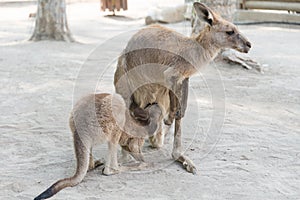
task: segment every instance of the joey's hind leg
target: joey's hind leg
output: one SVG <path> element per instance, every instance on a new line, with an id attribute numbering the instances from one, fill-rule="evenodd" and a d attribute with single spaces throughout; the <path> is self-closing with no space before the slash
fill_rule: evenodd
<path id="1" fill-rule="evenodd" d="M 97 160 L 95 161 L 93 157 L 92 151 L 92 147 L 90 150 L 89 159 L 89 167 L 88 171 L 90 171 L 102 165 L 104 165 L 104 162 L 100 161 L 102 160 Z"/>
<path id="2" fill-rule="evenodd" d="M 120 171 L 124 172 L 129 171 L 138 171 L 146 169 L 153 168 L 154 164 L 153 166 L 153 163 L 139 162 L 141 163 L 133 163 L 120 166 Z"/>
<path id="3" fill-rule="evenodd" d="M 135 160 L 140 162 L 144 162 L 144 158 L 142 152 L 142 148 L 144 143 L 144 139 L 129 139 L 128 142 L 128 144 L 124 146 L 122 146 L 122 159 L 130 160 L 129 154 L 130 155 L 135 159 Z"/>
<path id="4" fill-rule="evenodd" d="M 108 150 L 108 155 L 103 173 L 105 175 L 111 175 L 119 173 L 119 169 L 118 162 L 117 158 L 118 144 L 112 142 L 108 142 L 109 152 Z"/>
<path id="5" fill-rule="evenodd" d="M 119 159 L 119 163 L 122 164 L 127 163 L 131 161 L 131 158 L 129 153 L 127 149 L 126 151 L 126 147 L 122 147 L 121 152 L 121 158 Z"/>
<path id="6" fill-rule="evenodd" d="M 120 168 L 120 171 L 132 171 L 141 170 L 153 166 L 153 164 L 144 162 L 144 157 L 142 153 L 142 148 L 144 143 L 144 139 L 131 139 L 127 146 L 122 147 L 123 151 L 128 153 L 139 163 L 130 163 L 126 165 L 122 165 Z"/>
<path id="7" fill-rule="evenodd" d="M 127 149 L 129 153 L 135 160 L 140 162 L 144 162 L 144 157 L 142 153 L 142 149 L 144 144 L 144 139 L 142 138 L 138 139 L 136 138 L 132 138 L 134 139 L 130 139 L 128 143 Z"/>
<path id="8" fill-rule="evenodd" d="M 89 159 L 89 164 L 88 171 L 90 171 L 94 169 L 95 167 L 94 158 L 93 160 L 92 150 L 90 150 Z"/>
<path id="9" fill-rule="evenodd" d="M 153 163 L 148 163 L 144 162 L 144 159 L 143 154 L 139 153 L 137 153 L 129 152 L 131 156 L 132 155 L 137 161 L 140 161 L 137 163 L 127 163 L 120 166 L 120 171 L 124 172 L 127 171 L 135 171 L 144 170 L 142 169 L 153 167 Z"/>
<path id="10" fill-rule="evenodd" d="M 137 161 L 142 162 L 144 162 L 144 157 L 142 153 L 141 152 L 141 151 L 137 152 L 129 152 L 132 157 Z"/>
<path id="11" fill-rule="evenodd" d="M 153 167 L 153 163 L 147 163 L 144 161 L 144 157 L 141 151 L 141 149 L 137 150 L 139 151 L 131 151 L 127 152 L 139 163 L 132 163 L 124 164 L 120 166 L 120 171 L 124 172 L 125 171 L 135 171 L 144 170 L 142 169 Z"/>

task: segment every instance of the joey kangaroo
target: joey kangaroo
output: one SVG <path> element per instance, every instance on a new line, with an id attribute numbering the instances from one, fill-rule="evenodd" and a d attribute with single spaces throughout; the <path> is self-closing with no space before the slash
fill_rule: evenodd
<path id="1" fill-rule="evenodd" d="M 117 68 L 114 77 L 114 83 L 117 93 L 123 96 L 128 109 L 132 103 L 137 104 L 141 109 L 150 103 L 158 103 L 161 107 L 165 117 L 164 122 L 167 125 L 171 125 L 175 118 L 175 126 L 172 156 L 175 160 L 183 164 L 187 171 L 194 173 L 196 172 L 196 168 L 191 160 L 187 157 L 183 155 L 181 143 L 181 120 L 184 116 L 187 104 L 189 78 L 215 58 L 222 48 L 230 48 L 246 53 L 251 49 L 251 43 L 240 32 L 236 26 L 220 17 L 218 14 L 202 3 L 195 2 L 193 5 L 196 12 L 197 16 L 207 24 L 205 28 L 197 35 L 192 37 L 187 37 L 167 28 L 157 25 L 150 26 L 139 31 L 131 38 L 122 54 L 119 58 Z M 162 130 L 162 123 L 160 123 L 159 130 L 155 136 L 150 137 L 151 145 L 158 148 L 163 145 L 165 133 Z"/>
<path id="2" fill-rule="evenodd" d="M 69 122 L 71 130 L 73 134 L 75 154 L 77 161 L 77 168 L 75 173 L 72 177 L 59 180 L 33 200 L 40 200 L 49 198 L 61 190 L 67 187 L 72 187 L 80 183 L 83 179 L 88 171 L 100 164 L 98 161 L 94 162 L 91 148 L 97 144 L 105 143 L 103 142 L 108 141 L 109 151 L 103 172 L 106 175 L 110 175 L 115 174 L 121 171 L 133 169 L 141 169 L 147 166 L 144 162 L 144 160 L 141 149 L 144 143 L 144 138 L 150 135 L 154 135 L 158 128 L 158 124 L 161 119 L 162 113 L 160 108 L 157 104 L 149 105 L 140 116 L 141 110 L 139 108 L 133 109 L 133 116 L 144 123 L 142 125 L 132 117 L 125 105 L 123 98 L 117 94 L 107 94 L 104 93 L 100 94 L 90 95 L 81 99 L 74 107 Z M 118 143 L 122 148 L 123 157 L 124 156 L 132 155 L 136 160 L 141 162 L 141 165 L 129 167 L 119 168 L 117 159 Z"/>

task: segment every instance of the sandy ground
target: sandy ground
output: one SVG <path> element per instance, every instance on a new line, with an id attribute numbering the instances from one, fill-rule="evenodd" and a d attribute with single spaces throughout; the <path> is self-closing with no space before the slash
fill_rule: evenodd
<path id="1" fill-rule="evenodd" d="M 189 174 L 171 159 L 172 137 L 167 138 L 165 146 L 159 151 L 150 149 L 145 145 L 146 160 L 156 165 L 151 169 L 139 172 L 130 172 L 107 177 L 101 175 L 101 169 L 88 173 L 81 185 L 63 190 L 53 198 L 58 200 L 135 199 L 232 199 L 236 200 L 269 199 L 299 199 L 300 195 L 300 78 L 300 31 L 299 27 L 261 26 L 239 26 L 254 45 L 249 55 L 265 65 L 263 74 L 253 71 L 248 71 L 237 66 L 226 65 L 217 67 L 213 65 L 191 79 L 191 88 L 187 114 L 183 123 L 183 143 L 186 148 L 186 154 L 196 163 L 198 170 L 198 175 Z M 0 87 L 1 114 L 0 119 L 0 161 L 0 199 L 11 200 L 23 200 L 32 199 L 58 179 L 72 175 L 75 168 L 75 161 L 72 144 L 72 139 L 68 126 L 68 118 L 79 83 L 78 78 L 84 70 L 90 71 L 90 76 L 100 76 L 96 91 L 111 91 L 115 59 L 126 43 L 122 33 L 127 36 L 133 33 L 125 31 L 143 28 L 143 20 L 140 13 L 133 11 L 124 14 L 135 17 L 133 19 L 123 18 L 114 19 L 106 17 L 98 12 L 99 5 L 95 3 L 78 3 L 69 5 L 68 14 L 71 31 L 78 42 L 70 43 L 43 41 L 44 42 L 27 42 L 33 30 L 34 21 L 28 18 L 28 12 L 35 12 L 35 6 L 7 7 L 0 7 L 0 68 L 1 72 Z M 224 89 L 225 99 L 220 99 L 225 105 L 224 122 L 220 132 L 213 134 L 213 139 L 217 144 L 207 143 L 214 113 L 213 95 L 208 83 L 208 78 L 215 79 L 221 78 Z M 189 22 L 168 25 L 184 34 L 189 34 Z M 95 152 L 97 158 L 105 157 L 106 145 L 102 145 Z M 112 61 L 109 65 L 100 65 L 104 51 Z M 114 42 L 108 39 L 117 38 Z M 139 5 L 145 8 L 149 5 Z M 100 49 L 100 54 L 94 54 Z"/>

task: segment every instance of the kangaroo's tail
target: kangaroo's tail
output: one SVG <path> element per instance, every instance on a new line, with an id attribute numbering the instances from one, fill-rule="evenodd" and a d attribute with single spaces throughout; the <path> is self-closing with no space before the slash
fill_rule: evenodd
<path id="1" fill-rule="evenodd" d="M 79 136 L 75 133 L 74 136 L 74 142 L 75 152 L 77 160 L 77 167 L 75 175 L 69 178 L 62 179 L 58 181 L 51 186 L 46 190 L 34 199 L 35 200 L 41 200 L 46 199 L 51 197 L 61 190 L 67 187 L 72 187 L 78 184 L 82 181 L 86 174 L 88 169 L 89 161 L 89 147 L 86 146 L 80 138 L 75 138 Z"/>

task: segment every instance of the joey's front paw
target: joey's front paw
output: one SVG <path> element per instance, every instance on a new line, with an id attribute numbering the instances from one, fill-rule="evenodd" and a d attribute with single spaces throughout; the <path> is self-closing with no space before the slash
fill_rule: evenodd
<path id="1" fill-rule="evenodd" d="M 163 142 L 164 140 L 163 135 L 157 135 L 149 137 L 149 141 L 152 147 L 154 148 L 158 148 L 158 149 L 162 147 L 163 146 Z"/>

